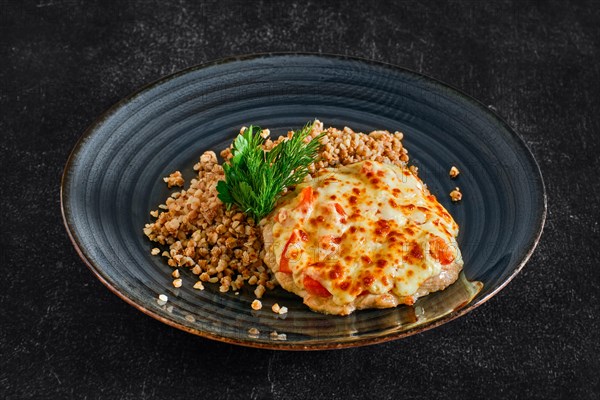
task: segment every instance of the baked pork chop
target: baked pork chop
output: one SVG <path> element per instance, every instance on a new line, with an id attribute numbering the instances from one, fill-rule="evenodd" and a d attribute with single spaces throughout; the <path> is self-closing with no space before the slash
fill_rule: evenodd
<path id="1" fill-rule="evenodd" d="M 283 288 L 302 297 L 306 305 L 315 311 L 329 314 L 348 315 L 357 309 L 394 307 L 400 304 L 411 305 L 420 297 L 445 288 L 456 281 L 463 264 L 456 240 L 459 227 L 447 211 L 409 169 L 371 161 L 365 161 L 345 166 L 320 170 L 310 181 L 301 184 L 283 196 L 274 210 L 261 222 L 265 248 L 264 260 Z"/>

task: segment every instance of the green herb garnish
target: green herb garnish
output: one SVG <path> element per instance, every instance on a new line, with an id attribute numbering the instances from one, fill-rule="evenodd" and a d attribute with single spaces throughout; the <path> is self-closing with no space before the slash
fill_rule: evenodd
<path id="1" fill-rule="evenodd" d="M 229 209 L 233 203 L 244 212 L 258 222 L 272 210 L 284 189 L 290 186 L 300 183 L 308 173 L 308 166 L 315 161 L 320 145 L 319 141 L 321 135 L 307 143 L 303 142 L 311 132 L 313 123 L 309 123 L 301 129 L 294 132 L 292 137 L 283 141 L 269 151 L 263 150 L 262 146 L 265 140 L 260 134 L 262 130 L 256 126 L 250 126 L 233 141 L 232 156 L 229 162 L 223 165 L 225 180 L 219 181 L 217 185 L 218 197 Z"/>

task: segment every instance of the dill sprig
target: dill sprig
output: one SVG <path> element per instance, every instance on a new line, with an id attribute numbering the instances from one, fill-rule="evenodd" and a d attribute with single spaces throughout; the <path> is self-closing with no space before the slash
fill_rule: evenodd
<path id="1" fill-rule="evenodd" d="M 314 162 L 320 147 L 319 136 L 307 143 L 303 142 L 311 132 L 313 123 L 308 123 L 302 129 L 295 131 L 291 138 L 287 138 L 269 151 L 263 150 L 262 146 L 265 140 L 261 135 L 261 128 L 257 126 L 250 126 L 234 140 L 232 151 L 233 158 L 223 165 L 225 180 L 219 181 L 217 185 L 218 197 L 229 209 L 235 203 L 241 210 L 258 222 L 272 210 L 284 189 L 300 183 L 308 173 L 308 166 Z"/>

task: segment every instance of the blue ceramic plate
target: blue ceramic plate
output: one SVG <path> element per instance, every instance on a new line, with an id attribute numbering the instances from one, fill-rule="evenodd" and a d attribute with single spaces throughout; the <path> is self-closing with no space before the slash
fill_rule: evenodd
<path id="1" fill-rule="evenodd" d="M 195 67 L 157 81 L 116 104 L 87 130 L 73 150 L 64 172 L 61 195 L 65 225 L 77 250 L 92 272 L 113 292 L 138 309 L 170 325 L 204 337 L 247 346 L 281 349 L 328 349 L 370 344 L 399 338 L 443 324 L 474 309 L 499 291 L 518 273 L 532 253 L 541 234 L 546 212 L 545 188 L 539 169 L 527 146 L 509 126 L 479 102 L 435 80 L 395 66 L 338 56 L 282 54 L 245 56 Z M 142 234 L 143 225 L 151 220 L 150 212 L 170 194 L 161 178 L 179 168 L 189 180 L 193 175 L 192 167 L 202 152 L 211 149 L 219 151 L 227 146 L 242 125 L 257 124 L 276 134 L 300 127 L 316 117 L 327 126 L 348 127 L 365 132 L 377 129 L 402 130 L 412 163 L 419 167 L 420 176 L 460 225 L 459 243 L 463 251 L 465 276 L 449 288 L 420 299 L 414 307 L 359 311 L 348 317 L 326 316 L 311 312 L 299 299 L 279 289 L 266 295 L 263 310 L 254 313 L 249 306 L 254 297 L 250 292 L 220 294 L 216 285 L 201 291 L 192 289 L 193 277 L 184 275 L 184 285 L 178 290 L 171 285 L 170 269 L 162 258 L 149 255 L 153 244 Z M 284 320 L 269 310 L 273 302 L 286 305 L 290 311 Z M 453 205 L 447 194 L 458 185 L 464 194 L 462 202 Z M 456 181 L 448 179 L 448 169 L 455 164 L 462 173 Z M 285 333 L 285 340 L 273 340 L 270 332 Z M 160 293 L 168 295 L 167 305 L 156 301 Z M 255 328 L 261 333 L 250 337 L 248 329 Z"/>

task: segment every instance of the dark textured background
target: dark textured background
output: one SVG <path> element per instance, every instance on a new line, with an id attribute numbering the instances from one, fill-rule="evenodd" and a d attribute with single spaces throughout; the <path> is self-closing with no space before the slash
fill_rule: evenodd
<path id="1" fill-rule="evenodd" d="M 600 185 L 600 4 L 594 1 L 436 2 L 282 2 L 155 1 L 141 2 L 46 0 L 25 3 L 0 0 L 0 189 L 1 193 L 0 258 L 0 398 L 251 398 L 255 399 L 372 398 L 600 398 L 600 238 L 598 220 Z M 549 215 L 540 245 L 522 273 L 492 300 L 468 315 L 442 327 L 403 340 L 370 347 L 329 352 L 293 353 L 254 350 L 213 342 L 175 330 L 138 312 L 109 292 L 84 266 L 69 242 L 60 216 L 59 187 L 62 168 L 79 135 L 102 111 L 138 87 L 173 71 L 225 56 L 264 51 L 308 51 L 348 54 L 393 63 L 430 75 L 457 87 L 495 108 L 526 140 L 541 166 L 549 196 Z"/>

